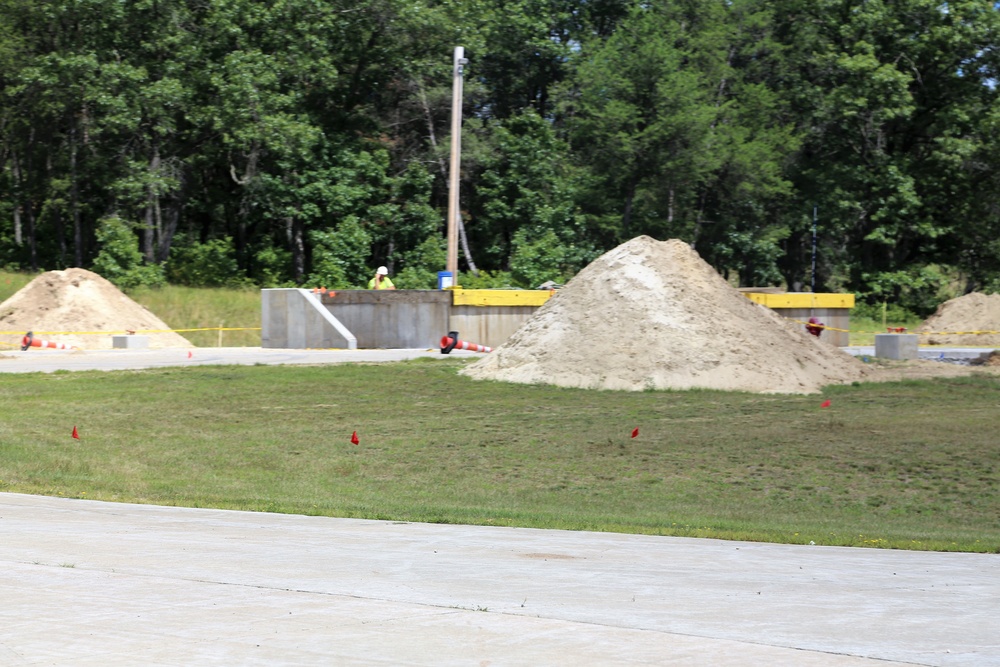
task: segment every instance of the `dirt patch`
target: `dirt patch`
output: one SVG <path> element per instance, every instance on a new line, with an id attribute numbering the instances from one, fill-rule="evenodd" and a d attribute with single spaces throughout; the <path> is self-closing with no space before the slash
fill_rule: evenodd
<path id="1" fill-rule="evenodd" d="M 865 378 L 864 382 L 892 382 L 897 381 L 960 377 L 966 377 L 976 375 L 1000 376 L 1000 361 L 988 361 L 981 365 L 962 365 L 929 360 L 913 360 L 901 361 L 873 359 L 869 365 L 870 372 Z"/>
<path id="2" fill-rule="evenodd" d="M 1000 294 L 971 293 L 942 303 L 934 314 L 918 327 L 915 331 L 922 334 L 920 344 L 955 346 L 1000 346 Z"/>
<path id="3" fill-rule="evenodd" d="M 81 349 L 112 349 L 111 333 L 139 332 L 149 337 L 150 348 L 193 347 L 184 337 L 171 331 L 169 326 L 145 308 L 132 300 L 111 283 L 99 275 L 83 269 L 73 268 L 62 271 L 50 271 L 40 275 L 0 305 L 0 331 L 11 331 L 16 333 L 0 335 L 0 340 L 8 345 L 19 345 L 24 332 L 33 331 L 36 338 L 64 344 Z"/>
<path id="4" fill-rule="evenodd" d="M 755 304 L 731 286 L 687 244 L 678 240 L 661 242 L 642 235 L 599 257 L 572 279 L 495 351 L 461 371 L 470 377 L 520 383 L 621 390 L 700 388 L 768 393 L 818 393 L 824 385 L 863 381 L 872 371 L 856 358 L 805 333 L 801 325 L 785 320 L 766 307 Z"/>

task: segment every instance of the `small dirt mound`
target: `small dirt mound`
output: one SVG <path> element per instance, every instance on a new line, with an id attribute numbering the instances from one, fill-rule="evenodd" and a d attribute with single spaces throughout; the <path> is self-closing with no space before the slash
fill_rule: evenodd
<path id="1" fill-rule="evenodd" d="M 974 292 L 942 303 L 934 314 L 916 329 L 917 333 L 927 334 L 921 337 L 921 343 L 933 345 L 962 346 L 993 346 L 1000 347 L 1000 294 L 986 294 Z M 994 332 L 992 333 L 972 333 L 974 332 Z"/>
<path id="2" fill-rule="evenodd" d="M 0 340 L 6 343 L 19 345 L 24 332 L 33 331 L 38 338 L 79 348 L 92 350 L 112 348 L 111 332 L 136 331 L 148 336 L 151 348 L 192 347 L 191 343 L 179 334 L 169 331 L 170 327 L 145 308 L 132 300 L 111 283 L 96 273 L 77 268 L 61 271 L 50 271 L 40 275 L 0 305 L 0 330 L 23 333 L 0 335 Z M 82 332 L 109 332 L 104 335 Z"/>
<path id="3" fill-rule="evenodd" d="M 765 393 L 817 393 L 825 385 L 846 383 L 863 379 L 870 372 L 863 364 L 846 353 L 807 334 L 766 307 L 755 304 L 725 282 L 688 244 L 678 240 L 660 242 L 642 235 L 597 258 L 558 292 L 501 346 L 461 372 L 469 377 L 521 383 L 622 390 L 707 388 Z"/>

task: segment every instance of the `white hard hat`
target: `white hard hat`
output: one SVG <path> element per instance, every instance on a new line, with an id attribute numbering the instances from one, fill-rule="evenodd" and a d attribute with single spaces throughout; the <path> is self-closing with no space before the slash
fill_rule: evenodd
<path id="1" fill-rule="evenodd" d="M 384 266 L 380 266 L 375 272 L 379 275 L 388 275 L 388 271 L 386 267 Z"/>

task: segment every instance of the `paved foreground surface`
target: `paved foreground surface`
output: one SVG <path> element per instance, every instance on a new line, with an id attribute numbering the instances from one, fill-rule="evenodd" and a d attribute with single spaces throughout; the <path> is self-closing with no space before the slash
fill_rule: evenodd
<path id="1" fill-rule="evenodd" d="M 182 366 L 221 365 L 264 365 L 329 364 L 359 362 L 389 362 L 424 357 L 447 359 L 438 349 L 380 349 L 346 350 L 276 349 L 255 347 L 197 348 L 192 347 L 140 350 L 121 349 L 117 350 L 78 350 L 32 349 L 23 352 L 18 349 L 0 349 L 0 372 L 16 373 L 95 370 L 107 371 Z M 482 354 L 467 351 L 451 351 L 450 357 L 476 357 Z"/>
<path id="2" fill-rule="evenodd" d="M 236 365 L 328 364 L 362 362 L 372 363 L 397 361 L 425 357 L 448 359 L 437 349 L 373 349 L 351 350 L 329 349 L 278 349 L 254 347 L 198 348 L 192 347 L 142 350 L 130 349 L 106 350 L 78 350 L 32 349 L 23 352 L 16 348 L 0 348 L 0 373 L 16 373 L 97 370 L 105 371 L 179 366 Z M 955 363 L 966 363 L 991 354 L 993 348 L 958 348 L 924 347 L 919 349 L 920 358 Z M 874 347 L 855 346 L 840 348 L 850 354 L 860 357 L 874 357 Z M 457 350 L 450 352 L 451 357 L 481 357 L 479 353 Z"/>
<path id="3" fill-rule="evenodd" d="M 122 504 L 0 493 L 0 665 L 154 665 L 175 666 L 206 665 L 780 665 L 881 666 L 902 664 L 983 666 L 1000 665 L 1000 556 L 780 545 L 562 531 L 416 524 Z"/>

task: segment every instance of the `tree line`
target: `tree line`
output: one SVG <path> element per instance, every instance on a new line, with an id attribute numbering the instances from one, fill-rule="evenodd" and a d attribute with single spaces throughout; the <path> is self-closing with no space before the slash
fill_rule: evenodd
<path id="1" fill-rule="evenodd" d="M 0 0 L 0 265 L 22 270 L 89 267 L 125 286 L 168 281 L 189 284 L 362 286 L 376 265 L 388 265 L 398 287 L 430 288 L 445 264 L 453 47 L 465 47 L 462 145 L 460 281 L 464 286 L 536 286 L 545 281 L 564 282 L 599 254 L 636 235 L 685 239 L 724 276 L 747 286 L 784 285 L 791 290 L 850 291 L 872 301 L 891 300 L 918 311 L 933 307 L 944 289 L 995 291 L 1000 287 L 1000 105 L 997 94 L 999 13 L 992 1 L 978 0 L 259 0 Z"/>

